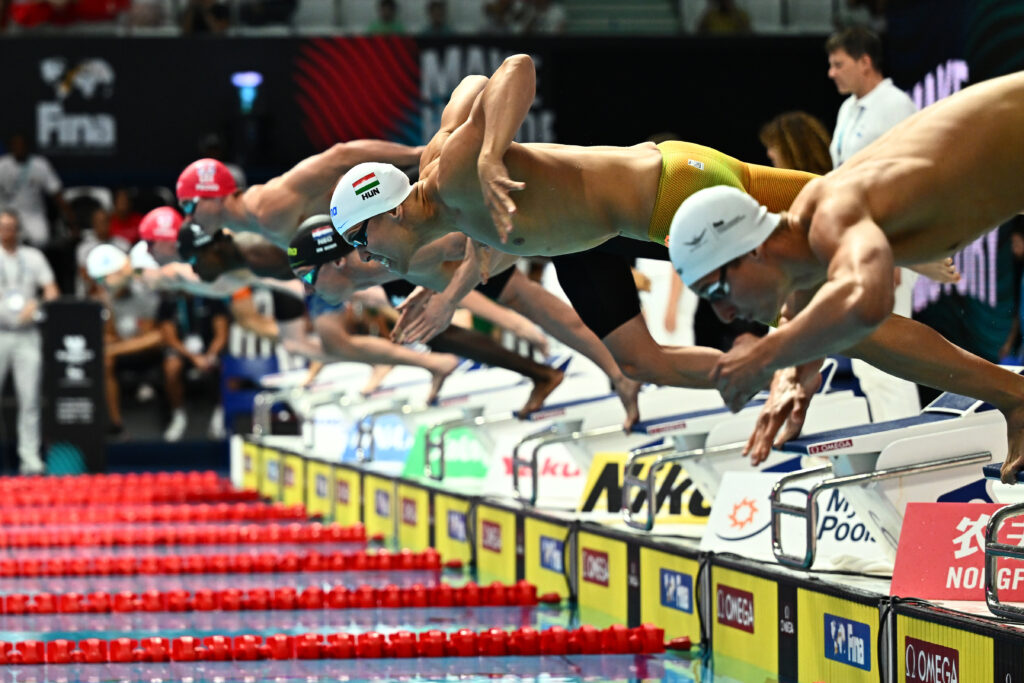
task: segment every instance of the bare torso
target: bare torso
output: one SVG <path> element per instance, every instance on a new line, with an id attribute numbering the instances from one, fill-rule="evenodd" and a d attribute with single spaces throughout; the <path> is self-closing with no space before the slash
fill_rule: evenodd
<path id="1" fill-rule="evenodd" d="M 437 170 L 439 195 L 459 230 L 479 241 L 511 254 L 549 256 L 586 250 L 619 235 L 645 240 L 657 194 L 662 165 L 661 153 L 651 142 L 629 147 L 584 147 L 564 145 L 513 143 L 503 158 L 511 179 L 525 183 L 525 189 L 511 194 L 516 206 L 513 230 L 505 244 L 501 242 L 481 192 L 476 163 L 480 149 L 479 135 L 471 126 L 463 125 L 451 135 L 442 150 Z"/>
<path id="2" fill-rule="evenodd" d="M 1021 189 L 1024 155 L 1024 72 L 980 83 L 931 106 L 898 125 L 848 161 L 841 168 L 807 185 L 793 204 L 790 213 L 806 227 L 814 229 L 812 218 L 819 206 L 833 201 L 854 207 L 879 225 L 888 237 L 896 264 L 909 265 L 936 260 L 951 254 L 1024 209 L 1024 193 Z"/>

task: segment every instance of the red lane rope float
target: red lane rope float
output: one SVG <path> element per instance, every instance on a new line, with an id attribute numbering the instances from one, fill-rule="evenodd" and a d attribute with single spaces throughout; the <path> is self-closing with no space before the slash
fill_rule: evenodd
<path id="1" fill-rule="evenodd" d="M 37 577 L 180 574 L 216 573 L 255 573 L 333 571 L 363 571 L 442 570 L 437 550 L 427 549 L 420 552 L 402 551 L 396 554 L 383 550 L 371 554 L 363 551 L 322 553 L 311 551 L 300 554 L 295 552 L 224 555 L 114 556 L 63 558 L 0 558 L 0 578 Z"/>
<path id="2" fill-rule="evenodd" d="M 87 594 L 73 593 L 54 594 L 38 593 L 32 596 L 11 593 L 2 600 L 3 613 L 8 615 L 43 614 L 231 611 L 341 609 L 387 609 L 396 608 L 533 606 L 538 604 L 537 588 L 528 582 L 520 581 L 515 584 L 493 583 L 484 587 L 472 582 L 459 587 L 448 585 L 399 587 L 394 585 L 377 588 L 365 585 L 350 589 L 339 586 L 326 590 L 314 585 L 301 589 L 294 587 L 210 590 L 202 589 L 191 592 L 184 590 L 157 591 L 151 590 L 138 594 L 127 591 L 116 593 L 100 591 Z"/>
<path id="3" fill-rule="evenodd" d="M 189 503 L 244 502 L 260 500 L 259 492 L 249 490 L 236 490 L 226 486 L 190 486 L 181 487 L 145 486 L 130 488 L 103 489 L 99 488 L 85 488 L 70 490 L 52 490 L 0 492 L 0 504 L 4 507 L 39 507 L 59 505 Z"/>
<path id="4" fill-rule="evenodd" d="M 664 630 L 650 624 L 632 628 L 617 625 L 601 630 L 587 625 L 570 631 L 557 626 L 541 631 L 527 626 L 510 632 L 496 627 L 478 633 L 465 628 L 449 635 L 437 629 L 419 633 L 400 631 L 386 635 L 374 631 L 355 635 L 347 633 L 290 635 L 278 634 L 264 638 L 258 635 L 183 637 L 173 638 L 151 637 L 138 640 L 125 637 L 109 640 L 90 638 L 76 642 L 63 639 L 46 642 L 34 640 L 0 644 L 0 665 L 20 665 L 98 663 L 225 661 L 404 658 L 427 657 L 489 657 L 591 654 L 653 654 L 664 652 Z"/>
<path id="5" fill-rule="evenodd" d="M 93 546 L 130 546 L 238 544 L 297 543 L 366 543 L 366 534 L 363 524 L 351 525 L 291 522 L 287 524 L 252 524 L 198 525 L 194 524 L 121 528 L 90 527 L 83 529 L 47 529 L 7 530 L 0 528 L 0 549 L 49 548 Z"/>
<path id="6" fill-rule="evenodd" d="M 103 505 L 86 507 L 74 506 L 25 508 L 5 507 L 0 502 L 0 524 L 7 526 L 39 526 L 55 524 L 69 524 L 186 522 L 257 521 L 305 521 L 309 516 L 303 504 L 288 505 L 280 503 L 247 502 L 237 503 L 223 503 L 171 504 Z"/>
<path id="7" fill-rule="evenodd" d="M 228 484 L 229 480 L 214 471 L 174 471 L 172 472 L 155 472 L 88 474 L 40 477 L 10 476 L 0 477 L 0 491 L 38 489 L 52 489 L 64 487 L 127 486 L 137 486 L 142 484 L 175 485 L 198 483 L 219 484 Z"/>

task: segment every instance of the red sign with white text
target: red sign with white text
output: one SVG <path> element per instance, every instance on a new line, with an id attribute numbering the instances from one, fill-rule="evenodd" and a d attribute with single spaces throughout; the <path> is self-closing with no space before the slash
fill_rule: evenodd
<path id="1" fill-rule="evenodd" d="M 911 503 L 907 506 L 900 537 L 890 594 L 934 600 L 984 601 L 984 551 L 986 526 L 993 513 L 1003 505 L 986 503 Z M 1001 599 L 1024 602 L 1024 562 L 1005 560 L 998 565 L 997 582 Z M 1024 546 L 1024 517 L 1007 519 L 1000 530 L 999 542 Z"/>

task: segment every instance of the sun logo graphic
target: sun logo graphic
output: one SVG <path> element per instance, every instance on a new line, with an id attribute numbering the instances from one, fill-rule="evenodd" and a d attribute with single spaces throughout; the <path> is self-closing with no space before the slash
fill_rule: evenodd
<path id="1" fill-rule="evenodd" d="M 744 499 L 734 505 L 728 517 L 731 528 L 742 529 L 753 522 L 758 510 L 754 501 L 748 498 L 742 498 Z"/>

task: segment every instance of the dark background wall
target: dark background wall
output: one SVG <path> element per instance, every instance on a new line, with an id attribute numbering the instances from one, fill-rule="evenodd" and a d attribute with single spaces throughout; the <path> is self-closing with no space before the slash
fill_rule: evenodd
<path id="1" fill-rule="evenodd" d="M 0 131 L 27 131 L 69 184 L 172 184 L 181 168 L 196 157 L 199 138 L 207 132 L 221 132 L 254 181 L 265 179 L 334 141 L 362 137 L 382 137 L 417 144 L 434 129 L 443 98 L 464 74 L 490 72 L 506 55 L 523 50 L 538 60 L 538 98 L 525 138 L 579 144 L 633 144 L 664 130 L 751 161 L 766 162 L 756 131 L 765 120 L 787 109 L 808 109 L 831 127 L 840 99 L 827 76 L 821 37 L 754 39 L 642 38 L 581 38 L 431 41 L 402 38 L 293 39 L 6 39 L 0 43 L 0 63 L 20 65 L 0 71 L 0 91 L 8 94 L 0 111 Z M 243 115 L 231 74 L 255 70 L 264 76 L 251 113 Z M 105 132 L 114 123 L 116 141 Z"/>

